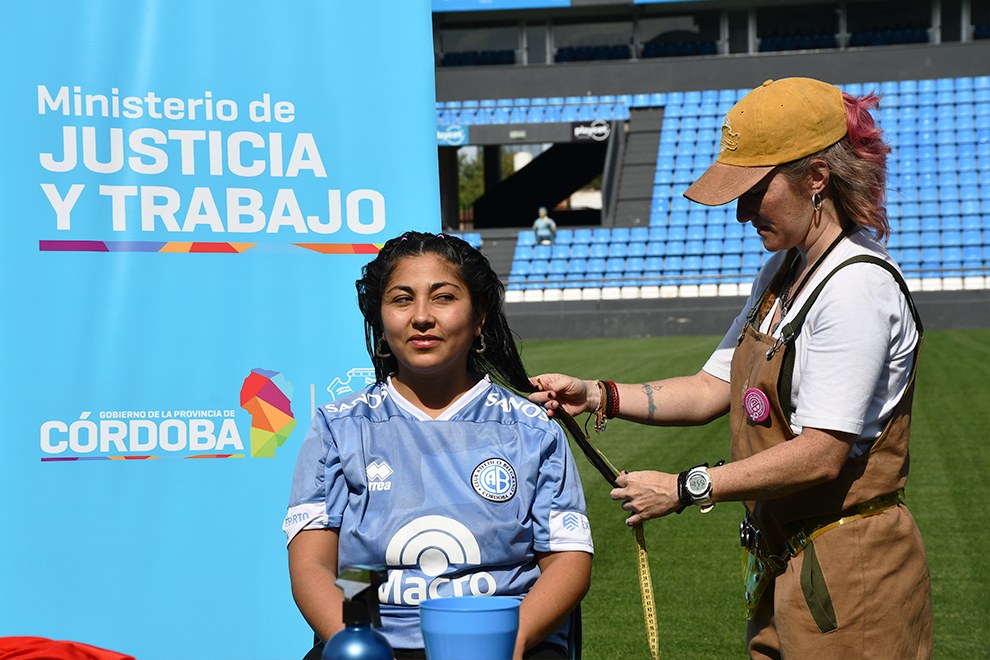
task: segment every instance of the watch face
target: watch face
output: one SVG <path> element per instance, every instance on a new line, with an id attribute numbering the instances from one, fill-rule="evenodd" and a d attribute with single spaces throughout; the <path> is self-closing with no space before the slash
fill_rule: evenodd
<path id="1" fill-rule="evenodd" d="M 706 493 L 710 486 L 710 479 L 707 474 L 699 471 L 688 475 L 685 485 L 688 492 L 693 496 L 700 496 Z"/>

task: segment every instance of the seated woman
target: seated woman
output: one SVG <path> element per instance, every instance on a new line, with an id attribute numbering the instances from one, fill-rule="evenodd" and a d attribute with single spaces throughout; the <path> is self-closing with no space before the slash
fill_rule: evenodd
<path id="1" fill-rule="evenodd" d="M 377 384 L 319 409 L 298 456 L 285 526 L 293 595 L 302 614 L 324 641 L 342 628 L 342 594 L 335 584 L 338 567 L 375 564 L 388 566 L 388 581 L 379 590 L 383 630 L 398 659 L 423 657 L 418 606 L 424 599 L 451 596 L 513 596 L 522 600 L 515 658 L 565 658 L 568 615 L 588 591 L 593 548 L 581 484 L 564 432 L 541 408 L 503 387 L 532 391 L 503 312 L 503 286 L 482 254 L 457 237 L 409 232 L 386 243 L 376 258 L 365 266 L 357 286 L 369 353 L 376 369 Z"/>

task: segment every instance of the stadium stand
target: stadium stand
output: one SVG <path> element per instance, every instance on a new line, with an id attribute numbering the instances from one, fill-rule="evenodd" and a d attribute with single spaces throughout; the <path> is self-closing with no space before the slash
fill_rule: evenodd
<path id="1" fill-rule="evenodd" d="M 571 97 L 564 99 L 511 99 L 513 109 L 555 106 L 566 108 L 559 121 L 606 119 L 628 116 L 629 108 L 663 107 L 664 116 L 656 160 L 652 208 L 648 227 L 599 227 L 561 230 L 554 246 L 534 246 L 530 230 L 520 230 L 508 282 L 509 300 L 533 299 L 531 291 L 565 300 L 608 298 L 742 295 L 766 257 L 759 238 L 734 220 L 734 206 L 707 208 L 691 204 L 681 196 L 682 190 L 708 166 L 717 153 L 721 117 L 747 89 L 663 94 L 646 92 L 612 97 Z M 888 166 L 888 210 L 892 231 L 888 247 L 915 289 L 985 288 L 990 258 L 990 192 L 978 184 L 990 171 L 990 76 L 848 84 L 843 89 L 855 95 L 875 91 L 883 96 L 877 119 L 893 149 Z M 478 101 L 478 108 L 508 108 L 495 99 Z M 495 113 L 486 121 L 508 123 L 513 113 Z M 447 103 L 438 113 L 454 109 Z M 471 236 L 480 245 L 480 233 Z"/>

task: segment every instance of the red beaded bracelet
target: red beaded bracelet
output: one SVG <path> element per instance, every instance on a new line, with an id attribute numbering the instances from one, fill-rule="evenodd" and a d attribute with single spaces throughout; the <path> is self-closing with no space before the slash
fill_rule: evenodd
<path id="1" fill-rule="evenodd" d="M 619 412 L 619 395 L 617 385 L 614 381 L 604 381 L 608 395 L 606 405 L 605 412 L 606 418 L 613 418 L 617 416 Z"/>

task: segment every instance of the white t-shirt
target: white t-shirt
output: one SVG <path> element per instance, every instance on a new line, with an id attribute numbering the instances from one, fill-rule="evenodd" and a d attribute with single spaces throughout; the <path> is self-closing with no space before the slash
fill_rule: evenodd
<path id="1" fill-rule="evenodd" d="M 859 263 L 845 267 L 833 276 L 811 308 L 793 348 L 795 355 L 792 387 L 790 424 L 794 433 L 800 434 L 804 426 L 857 434 L 859 438 L 851 453 L 852 458 L 866 453 L 883 428 L 907 387 L 913 363 L 913 352 L 918 340 L 918 332 L 907 301 L 891 274 L 875 264 Z M 860 255 L 872 255 L 896 265 L 884 248 L 865 231 L 858 231 L 841 242 L 817 268 L 810 281 L 801 288 L 786 317 L 772 335 L 778 338 L 784 325 L 796 316 L 809 296 L 826 275 L 847 259 Z M 783 251 L 772 256 L 756 278 L 749 300 L 703 369 L 708 373 L 728 383 L 733 353 L 750 309 L 755 305 L 785 257 Z M 779 301 L 762 322 L 760 330 L 766 334 Z"/>

